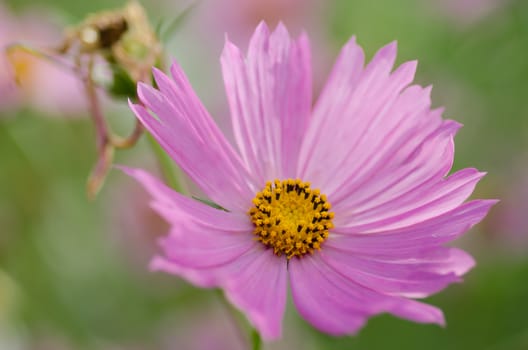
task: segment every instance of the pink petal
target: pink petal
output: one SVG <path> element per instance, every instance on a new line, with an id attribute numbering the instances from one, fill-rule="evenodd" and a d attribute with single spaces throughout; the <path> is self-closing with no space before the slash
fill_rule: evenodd
<path id="1" fill-rule="evenodd" d="M 299 259 L 291 259 L 289 266 L 291 288 L 294 302 L 300 313 L 316 328 L 333 335 L 342 335 L 355 333 L 364 325 L 368 317 L 381 313 L 388 312 L 403 318 L 422 323 L 431 323 L 444 324 L 444 319 L 441 311 L 432 306 L 403 298 L 386 295 L 364 287 L 329 266 L 317 253 L 311 256 Z"/>
<path id="2" fill-rule="evenodd" d="M 369 65 L 363 70 L 364 54 L 353 38 L 343 49 L 334 67 L 326 87 L 318 100 L 313 112 L 313 121 L 308 129 L 301 153 L 300 170 L 300 176 L 310 181 L 314 181 L 324 188 L 336 181 L 335 170 L 341 168 L 345 160 L 350 157 L 350 151 L 364 143 L 368 131 L 374 130 L 379 131 L 374 126 L 384 122 L 387 108 L 393 100 L 397 98 L 401 90 L 412 81 L 416 64 L 412 62 L 405 64 L 393 74 L 389 74 L 396 56 L 396 47 L 395 43 L 388 45 L 380 50 Z M 357 151 L 354 156 L 361 156 L 361 152 Z M 354 171 L 353 167 L 344 169 Z M 325 142 L 320 142 L 323 137 Z"/>
<path id="3" fill-rule="evenodd" d="M 370 190 L 382 184 L 393 183 L 410 186 L 417 182 L 424 182 L 434 177 L 438 178 L 447 175 L 452 165 L 454 152 L 453 139 L 461 124 L 451 121 L 427 121 L 426 117 L 440 116 L 441 111 L 436 110 L 424 114 L 420 122 L 408 119 L 393 126 L 386 136 L 381 129 L 375 136 L 373 140 L 368 141 L 370 148 L 366 147 L 358 155 L 353 149 L 346 158 L 346 164 L 341 164 L 342 168 L 347 165 L 349 172 L 340 171 L 335 174 L 335 182 L 328 186 L 327 192 L 335 206 L 342 201 L 357 198 L 361 200 L 365 193 L 370 194 Z M 355 164 L 351 163 L 355 156 Z M 396 112 L 393 118 L 397 120 Z"/>
<path id="4" fill-rule="evenodd" d="M 473 259 L 463 251 L 453 248 L 446 248 L 442 247 L 425 250 L 419 254 L 411 255 L 404 259 L 386 258 L 371 256 L 366 252 L 360 255 L 347 252 L 327 245 L 321 252 L 321 258 L 329 265 L 352 280 L 366 287 L 386 294 L 417 298 L 426 297 L 443 289 L 450 284 L 461 280 L 459 276 L 468 271 L 474 264 Z"/>
<path id="5" fill-rule="evenodd" d="M 244 255 L 255 248 L 259 243 L 254 240 L 252 233 L 253 227 L 247 215 L 242 215 L 215 209 L 199 202 L 181 195 L 165 186 L 161 182 L 142 170 L 123 168 L 124 171 L 142 184 L 152 197 L 152 207 L 163 215 L 172 226 L 169 235 L 160 239 L 160 244 L 163 249 L 164 255 L 153 259 L 152 268 L 178 274 L 201 286 L 215 286 L 220 284 L 232 274 L 232 267 Z"/>
<path id="6" fill-rule="evenodd" d="M 430 90 L 412 86 L 407 89 L 401 94 L 393 105 L 387 106 L 385 113 L 379 119 L 383 124 L 370 128 L 371 131 L 362 135 L 362 142 L 356 147 L 351 149 L 340 164 L 341 168 L 335 175 L 335 182 L 330 185 L 327 191 L 334 204 L 338 204 L 342 200 L 349 198 L 351 194 L 362 196 L 365 191 L 382 184 L 403 182 L 409 175 L 416 181 L 424 181 L 434 176 L 443 176 L 448 173 L 453 161 L 453 138 L 460 125 L 451 121 L 441 121 L 441 110 L 428 111 L 430 103 Z M 346 174 L 342 169 L 349 169 Z"/>
<path id="7" fill-rule="evenodd" d="M 282 331 L 282 320 L 286 305 L 287 291 L 287 276 L 286 259 L 275 256 L 272 252 L 259 245 L 240 256 L 236 259 L 219 266 L 210 266 L 206 268 L 193 268 L 183 267 L 169 259 L 157 257 L 152 261 L 151 266 L 154 270 L 160 270 L 182 276 L 193 283 L 203 287 L 217 286 L 223 288 L 229 301 L 247 315 L 249 320 L 265 340 L 272 340 L 280 338 Z"/>
<path id="8" fill-rule="evenodd" d="M 252 38 L 246 60 L 235 45 L 227 41 L 221 59 L 226 91 L 231 111 L 234 134 L 242 156 L 249 168 L 253 170 L 262 185 L 270 179 L 294 177 L 301 142 L 309 119 L 311 106 L 311 80 L 309 44 L 306 35 L 302 35 L 297 41 L 292 41 L 285 27 L 281 23 L 271 35 L 266 25 L 261 22 Z"/>
<path id="9" fill-rule="evenodd" d="M 179 194 L 169 188 L 146 172 L 136 169 L 122 168 L 125 172 L 139 181 L 152 196 L 152 207 L 160 213 L 172 225 L 168 235 L 159 240 L 164 254 L 153 258 L 150 268 L 157 271 L 163 271 L 180 276 L 201 287 L 223 287 L 230 301 L 247 314 L 250 320 L 264 338 L 269 340 L 280 337 L 286 300 L 286 259 L 278 257 L 255 240 L 252 232 L 253 226 L 247 215 L 227 212 L 213 208 Z"/>
<path id="10" fill-rule="evenodd" d="M 240 233 L 228 231 L 212 229 L 203 225 L 189 217 L 187 221 L 183 221 L 178 225 L 173 225 L 168 235 L 160 239 L 159 243 L 163 250 L 165 255 L 170 261 L 183 267 L 199 269 L 212 268 L 224 265 L 240 257 L 242 254 L 255 247 L 256 243 L 253 239 L 251 231 Z"/>
<path id="11" fill-rule="evenodd" d="M 342 111 L 349 102 L 349 97 L 353 92 L 362 75 L 364 60 L 364 53 L 361 47 L 356 44 L 356 38 L 352 37 L 342 50 L 338 57 L 326 84 L 322 91 L 320 96 L 317 101 L 309 127 L 306 132 L 305 140 L 301 149 L 298 167 L 299 176 L 304 179 L 314 181 L 313 177 L 321 176 L 325 176 L 324 169 L 330 168 L 334 164 L 335 156 L 328 157 L 333 148 L 330 144 L 326 148 L 326 142 L 332 142 L 331 138 L 325 139 L 325 144 L 320 144 L 321 135 L 331 135 L 333 124 L 342 122 Z M 312 178 L 309 177 L 311 173 Z"/>
<path id="12" fill-rule="evenodd" d="M 200 220 L 202 224 L 222 229 L 228 229 L 239 232 L 245 232 L 248 228 L 252 231 L 253 227 L 246 213 L 241 213 L 227 212 L 213 208 L 194 199 L 185 196 L 168 187 L 158 179 L 146 171 L 138 169 L 122 166 L 117 167 L 141 183 L 152 197 L 151 205 L 155 207 L 162 216 L 170 223 L 175 223 L 178 218 L 177 214 L 180 212 L 184 213 L 188 212 L 193 213 L 196 220 Z"/>
<path id="13" fill-rule="evenodd" d="M 255 192 L 254 182 L 245 166 L 221 133 L 195 95 L 182 73 L 178 75 L 180 68 L 173 64 L 173 73 L 179 79 L 172 82 L 159 71 L 155 71 L 156 78 L 162 87 L 162 91 L 158 91 L 144 84 L 138 84 L 138 95 L 145 106 L 130 104 L 131 108 L 147 129 L 178 164 L 200 187 L 208 197 L 225 208 L 232 210 L 246 211 L 250 204 Z M 157 120 L 149 112 L 147 108 L 158 116 Z M 174 96 L 181 96 L 177 100 Z"/>
<path id="14" fill-rule="evenodd" d="M 153 197 L 152 207 L 171 224 L 170 234 L 159 240 L 164 253 L 153 259 L 151 267 L 181 276 L 200 286 L 223 288 L 228 299 L 248 316 L 251 323 L 268 340 L 280 337 L 287 290 L 286 274 L 288 269 L 294 302 L 302 315 L 318 329 L 336 335 L 353 333 L 359 330 L 371 316 L 386 312 L 417 322 L 444 324 L 442 312 L 435 307 L 409 299 L 426 297 L 457 281 L 476 264 L 470 255 L 461 250 L 444 246 L 481 221 L 496 200 L 476 200 L 465 203 L 483 174 L 474 169 L 464 169 L 449 176 L 454 156 L 454 137 L 461 125 L 454 121 L 442 119 L 443 109 L 431 110 L 431 88 L 411 85 L 416 69 L 416 61 L 407 62 L 393 70 L 397 44 L 392 43 L 379 50 L 369 64 L 364 67 L 364 54 L 353 38 L 343 49 L 312 113 L 309 43 L 306 35 L 292 41 L 281 23 L 273 33 L 262 23 L 253 36 L 246 57 L 227 39 L 221 61 L 238 153 L 229 145 L 197 97 L 181 69 L 175 64 L 171 67 L 172 79 L 155 69 L 154 74 L 158 90 L 140 83 L 137 91 L 142 104 L 131 106 L 138 117 L 164 148 L 209 197 L 230 212 L 217 210 L 177 194 L 146 173 L 138 170 L 124 170 L 143 184 Z M 300 177 L 327 195 L 335 216 L 330 234 L 319 252 L 290 260 L 279 258 L 254 239 L 253 226 L 247 214 L 254 196 L 268 180 Z"/>
<path id="15" fill-rule="evenodd" d="M 485 174 L 470 168 L 460 171 L 446 178 L 439 176 L 429 178 L 424 181 L 415 181 L 412 173 L 397 183 L 390 181 L 383 185 L 379 182 L 371 181 L 382 186 L 372 188 L 372 192 L 366 197 L 365 191 L 358 191 L 357 198 L 352 198 L 348 202 L 333 207 L 337 215 L 335 223 L 337 227 L 365 227 L 369 225 L 376 226 L 375 230 L 386 230 L 406 226 L 438 216 L 452 210 L 460 205 L 470 196 L 478 182 Z"/>
<path id="16" fill-rule="evenodd" d="M 280 338 L 282 330 L 282 321 L 286 303 L 287 293 L 287 260 L 273 254 L 271 250 L 262 248 L 251 256 L 247 256 L 246 260 L 239 263 L 239 270 L 225 285 L 226 295 L 230 302 L 246 313 L 251 322 L 265 340 L 271 340 Z"/>
<path id="17" fill-rule="evenodd" d="M 314 115 L 301 152 L 302 160 L 301 177 L 314 183 L 326 193 L 336 212 L 336 216 L 348 221 L 353 221 L 352 211 L 362 211 L 357 203 L 370 205 L 369 198 L 387 198 L 385 192 L 389 189 L 400 194 L 412 190 L 416 185 L 444 176 L 448 173 L 453 161 L 453 136 L 461 125 L 451 121 L 441 121 L 441 110 L 431 110 L 430 89 L 417 86 L 407 86 L 412 82 L 416 67 L 415 61 L 405 63 L 391 73 L 397 47 L 394 43 L 382 48 L 366 68 L 362 69 L 363 57 L 361 49 L 352 41 L 343 50 L 330 79 L 314 110 Z"/>
<path id="18" fill-rule="evenodd" d="M 449 242 L 457 238 L 483 219 L 489 210 L 498 201 L 494 200 L 472 200 L 446 213 L 419 223 L 395 229 L 375 231 L 373 225 L 363 227 L 335 228 L 325 244 L 354 253 L 368 252 L 372 254 L 405 256 L 410 257 L 413 253 Z M 370 233 L 363 233 L 362 229 L 374 230 Z"/>

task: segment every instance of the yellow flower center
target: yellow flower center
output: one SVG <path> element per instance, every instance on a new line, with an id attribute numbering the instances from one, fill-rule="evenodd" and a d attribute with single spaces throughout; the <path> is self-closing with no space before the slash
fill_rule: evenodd
<path id="1" fill-rule="evenodd" d="M 329 211 L 331 206 L 324 194 L 320 194 L 319 189 L 310 189 L 310 183 L 291 179 L 281 181 L 267 182 L 265 187 L 262 191 L 258 192 L 253 200 L 254 205 L 248 213 L 255 226 L 254 233 L 259 241 L 268 247 L 273 248 L 275 254 L 279 256 L 285 254 L 289 260 L 294 256 L 300 257 L 315 250 L 319 250 L 322 244 L 328 236 L 329 230 L 333 227 L 332 220 L 335 214 Z"/>

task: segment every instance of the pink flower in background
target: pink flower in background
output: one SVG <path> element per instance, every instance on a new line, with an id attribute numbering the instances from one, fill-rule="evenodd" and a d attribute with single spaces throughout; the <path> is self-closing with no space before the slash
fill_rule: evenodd
<path id="1" fill-rule="evenodd" d="M 513 159 L 512 165 L 506 172 L 507 176 L 502 183 L 507 184 L 503 191 L 503 199 L 486 222 L 486 232 L 491 240 L 494 248 L 502 246 L 509 257 L 525 257 L 528 250 L 528 169 L 527 162 L 528 158 L 526 154 L 522 154 L 518 159 Z"/>
<path id="2" fill-rule="evenodd" d="M 4 110 L 16 108 L 26 105 L 42 113 L 50 115 L 67 115 L 83 113 L 87 109 L 80 80 L 68 69 L 18 50 L 10 55 L 10 63 L 4 51 L 0 56 L 0 91 L 2 95 L 0 99 L 0 108 Z M 23 43 L 38 49 L 46 49 L 57 47 L 60 43 L 62 36 L 61 30 L 43 19 L 42 13 L 30 12 L 18 17 L 8 12 L 5 8 L 0 7 L 0 47 L 4 50 L 6 46 L 15 43 Z M 19 85 L 15 81 L 15 75 L 19 80 Z"/>
<path id="3" fill-rule="evenodd" d="M 108 225 L 107 231 L 113 233 L 110 237 L 112 244 L 118 247 L 119 252 L 123 254 L 125 262 L 129 263 L 130 271 L 137 272 L 141 275 L 145 274 L 144 264 L 148 261 L 156 249 L 155 239 L 161 234 L 165 232 L 167 228 L 167 224 L 148 206 L 146 194 L 136 187 L 133 187 L 131 183 L 120 183 L 110 187 L 108 198 L 103 201 L 104 208 L 103 212 L 106 213 Z"/>
<path id="4" fill-rule="evenodd" d="M 321 34 L 325 31 L 323 27 L 326 11 L 331 8 L 327 3 L 315 0 L 205 0 L 198 2 L 191 0 L 170 0 L 165 2 L 167 7 L 179 12 L 187 8 L 191 9 L 186 21 L 193 31 L 194 36 L 199 35 L 210 41 L 212 45 L 216 45 L 219 39 L 223 39 L 225 33 L 229 33 L 230 38 L 245 43 L 251 36 L 256 26 L 262 21 L 274 26 L 281 22 L 288 26 L 289 30 L 297 33 L 307 29 L 310 34 Z M 185 35 L 178 35 L 183 39 Z"/>
<path id="5" fill-rule="evenodd" d="M 439 13 L 447 17 L 461 25 L 470 25 L 488 16 L 502 7 L 507 3 L 507 1 L 501 0 L 450 0 L 436 1 L 437 0 L 431 2 L 431 7 L 435 13 Z"/>
<path id="6" fill-rule="evenodd" d="M 313 107 L 309 41 L 305 34 L 293 41 L 281 23 L 271 35 L 266 25 L 260 24 L 251 40 L 247 57 L 231 42 L 226 42 L 221 61 L 235 139 L 236 148 L 227 142 L 194 92 L 180 67 L 176 63 L 171 67 L 172 79 L 157 70 L 153 71 L 159 91 L 143 83 L 137 86 L 141 104 L 131 104 L 132 110 L 169 154 L 210 199 L 226 210 L 219 210 L 177 193 L 146 172 L 138 169 L 125 170 L 143 184 L 152 197 L 152 207 L 172 225 L 169 234 L 159 241 L 164 253 L 152 259 L 151 268 L 181 276 L 201 287 L 221 287 L 230 301 L 245 313 L 264 338 L 269 340 L 280 337 L 289 283 L 295 305 L 302 316 L 319 330 L 336 336 L 357 332 L 371 316 L 387 312 L 416 322 L 444 324 L 444 316 L 438 308 L 413 300 L 434 294 L 456 281 L 475 264 L 465 251 L 443 245 L 460 236 L 486 215 L 494 200 L 466 200 L 483 174 L 472 168 L 464 169 L 448 176 L 454 157 L 454 137 L 461 124 L 441 118 L 442 109 L 431 110 L 430 89 L 411 84 L 415 73 L 416 61 L 407 62 L 393 70 L 396 53 L 395 42 L 383 47 L 365 67 L 363 51 L 352 38 L 343 48 L 320 96 Z"/>
<path id="7" fill-rule="evenodd" d="M 311 0 L 234 0 L 217 1 L 215 0 L 207 0 L 199 5 L 203 13 L 203 18 L 208 25 L 210 30 L 209 34 L 223 35 L 227 32 L 232 39 L 246 43 L 253 32 L 255 27 L 262 21 L 274 26 L 281 22 L 285 23 L 289 29 L 297 33 L 309 26 L 310 32 L 322 33 L 321 23 L 321 14 L 325 8 L 322 2 Z"/>
<path id="8" fill-rule="evenodd" d="M 236 322 L 232 322 L 229 311 L 215 298 L 212 302 L 205 300 L 201 301 L 199 306 L 191 305 L 178 315 L 171 314 L 166 320 L 162 320 L 159 334 L 155 338 L 161 340 L 156 346 L 144 347 L 140 349 L 176 350 L 243 350 L 248 349 L 245 339 L 245 334 L 241 333 L 242 329 L 238 329 Z M 312 350 L 318 347 L 309 345 L 309 336 L 298 327 L 292 326 L 287 329 L 281 342 L 270 344 L 264 348 L 268 350 L 288 350 L 295 349 Z"/>

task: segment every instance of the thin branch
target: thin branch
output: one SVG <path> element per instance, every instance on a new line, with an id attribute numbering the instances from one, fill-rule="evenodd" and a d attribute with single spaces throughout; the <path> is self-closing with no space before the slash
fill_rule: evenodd
<path id="1" fill-rule="evenodd" d="M 127 149 L 133 147 L 137 142 L 143 133 L 144 129 L 140 121 L 136 118 L 134 129 L 128 137 L 124 138 L 112 133 L 110 136 L 110 140 L 113 146 L 118 149 Z"/>
<path id="2" fill-rule="evenodd" d="M 87 186 L 87 191 L 88 197 L 92 199 L 96 196 L 103 184 L 113 160 L 114 148 L 110 140 L 109 133 L 109 129 L 102 111 L 97 94 L 97 90 L 92 78 L 92 73 L 94 62 L 94 56 L 89 56 L 87 70 L 84 81 L 85 91 L 87 96 L 92 119 L 94 124 L 97 149 L 98 153 L 98 160 L 88 179 Z M 83 76 L 81 61 L 81 57 L 77 56 L 77 65 L 80 75 Z"/>

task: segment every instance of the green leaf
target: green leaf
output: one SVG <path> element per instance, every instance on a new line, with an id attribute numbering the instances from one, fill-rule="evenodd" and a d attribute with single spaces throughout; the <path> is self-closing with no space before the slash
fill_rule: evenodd
<path id="1" fill-rule="evenodd" d="M 204 199 L 194 196 L 192 196 L 192 198 L 203 203 L 216 209 L 222 210 L 228 212 L 230 211 L 217 204 L 213 202 L 206 199 Z"/>

